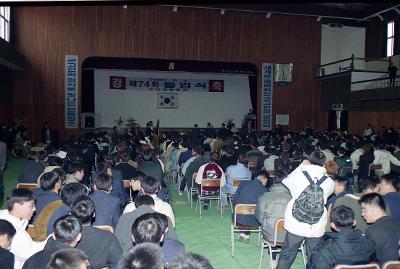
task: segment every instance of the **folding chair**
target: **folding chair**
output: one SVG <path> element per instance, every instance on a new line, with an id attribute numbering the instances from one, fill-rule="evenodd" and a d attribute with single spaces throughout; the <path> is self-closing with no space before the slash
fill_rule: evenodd
<path id="1" fill-rule="evenodd" d="M 114 233 L 114 231 L 113 227 L 106 225 L 99 225 L 97 226 L 93 226 L 93 227 L 106 231 L 113 233 Z"/>
<path id="2" fill-rule="evenodd" d="M 375 164 L 371 163 L 369 166 L 368 175 L 369 177 L 372 170 L 375 171 L 375 175 L 378 176 L 384 175 L 383 174 L 383 173 L 381 169 L 382 169 L 382 164 Z"/>
<path id="3" fill-rule="evenodd" d="M 18 183 L 17 185 L 17 189 L 26 189 L 31 191 L 37 188 L 38 188 L 38 184 L 34 183 Z"/>
<path id="4" fill-rule="evenodd" d="M 286 231 L 284 228 L 284 219 L 278 219 L 275 224 L 274 235 L 274 239 L 275 240 L 271 241 L 264 239 L 262 240 L 260 245 L 261 247 L 260 259 L 259 264 L 259 269 L 261 268 L 262 261 L 263 257 L 264 248 L 267 247 L 269 248 L 269 256 L 270 268 L 273 268 L 273 253 L 279 253 L 281 250 L 282 245 L 283 246 L 284 242 L 279 242 L 277 238 L 278 237 L 278 233 Z M 303 241 L 301 245 L 298 249 L 302 252 L 302 256 L 305 269 L 306 267 L 306 257 L 304 247 L 304 242 Z"/>
<path id="5" fill-rule="evenodd" d="M 232 201 L 234 197 L 234 194 L 228 193 L 227 194 L 227 200 L 229 201 L 231 209 L 232 214 L 233 212 L 233 206 Z M 232 184 L 233 187 L 238 187 L 241 182 L 241 180 L 244 180 L 242 179 L 233 179 Z"/>
<path id="6" fill-rule="evenodd" d="M 200 193 L 198 193 L 196 205 L 196 212 L 197 210 L 198 205 L 200 205 L 199 208 L 200 218 L 202 217 L 201 202 L 203 200 L 213 200 L 217 200 L 219 204 L 220 208 L 221 219 L 223 216 L 221 198 L 221 179 L 201 179 Z M 217 206 L 218 208 L 218 203 Z"/>
<path id="7" fill-rule="evenodd" d="M 124 189 L 128 189 L 129 187 L 129 190 L 130 202 L 134 202 L 132 200 L 132 189 L 130 184 L 130 180 L 123 180 L 123 183 Z"/>
<path id="8" fill-rule="evenodd" d="M 380 269 L 380 266 L 378 264 L 372 263 L 368 263 L 370 264 L 354 265 L 345 265 L 339 264 L 334 267 L 334 269 L 356 269 L 354 268 L 363 269 Z"/>
<path id="9" fill-rule="evenodd" d="M 389 261 L 385 263 L 384 263 L 382 267 L 384 269 L 400 269 L 400 261 Z"/>
<path id="10" fill-rule="evenodd" d="M 192 178 L 192 182 L 191 187 L 187 190 L 188 196 L 188 201 L 190 204 L 190 205 L 192 209 L 193 201 L 192 197 L 193 195 L 198 193 L 198 189 L 194 186 L 195 179 L 197 175 L 197 173 L 193 173 Z"/>
<path id="11" fill-rule="evenodd" d="M 253 232 L 258 233 L 258 242 L 262 241 L 261 240 L 261 230 L 259 225 L 257 226 L 252 226 L 242 225 L 238 223 L 237 222 L 237 215 L 255 216 L 256 208 L 256 204 L 237 204 L 235 207 L 233 223 L 231 225 L 231 252 L 232 258 L 234 255 L 234 244 L 235 240 L 234 235 L 235 232 L 243 232 L 241 231 Z"/>

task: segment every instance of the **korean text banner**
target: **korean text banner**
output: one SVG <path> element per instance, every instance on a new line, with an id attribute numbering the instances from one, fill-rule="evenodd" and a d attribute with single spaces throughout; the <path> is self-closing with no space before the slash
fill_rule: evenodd
<path id="1" fill-rule="evenodd" d="M 188 79 L 154 78 L 138 78 L 115 76 L 109 76 L 109 86 L 110 90 L 125 90 L 148 91 L 163 91 L 184 92 L 188 92 L 192 91 L 199 92 L 224 92 L 224 80 L 216 80 L 194 79 Z"/>
<path id="2" fill-rule="evenodd" d="M 78 55 L 66 55 L 65 58 L 65 128 L 69 129 L 74 128 L 78 128 Z"/>
<path id="3" fill-rule="evenodd" d="M 272 94 L 273 90 L 272 69 L 273 68 L 272 64 L 268 63 L 264 63 L 263 65 L 262 63 L 262 88 L 261 111 L 261 129 L 264 130 L 271 130 L 272 128 Z"/>

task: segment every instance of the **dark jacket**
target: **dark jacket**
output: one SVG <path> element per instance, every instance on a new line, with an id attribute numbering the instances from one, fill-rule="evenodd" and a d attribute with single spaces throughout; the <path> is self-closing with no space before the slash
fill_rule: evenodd
<path id="1" fill-rule="evenodd" d="M 112 196 L 112 195 L 100 190 L 91 193 L 90 197 L 93 201 L 95 205 L 95 220 L 92 225 L 108 225 L 114 228 L 116 227 L 120 216 L 121 216 L 121 209 L 120 204 L 118 198 Z"/>
<path id="2" fill-rule="evenodd" d="M 129 201 L 129 197 L 124 188 L 122 172 L 120 170 L 112 168 L 113 186 L 111 194 L 115 197 L 119 199 L 121 207 L 124 207 Z"/>
<path id="3" fill-rule="evenodd" d="M 261 181 L 257 179 L 242 181 L 241 182 L 236 191 L 234 196 L 233 207 L 237 204 L 257 204 L 259 197 L 267 191 L 266 187 L 262 185 Z M 255 215 L 250 216 L 242 215 L 237 215 L 237 223 L 244 225 L 254 226 L 258 226 L 259 224 L 256 219 Z"/>
<path id="4" fill-rule="evenodd" d="M 36 162 L 31 160 L 27 160 L 22 169 L 20 173 L 18 182 L 21 183 L 37 183 L 38 178 L 43 172 L 45 168 L 45 165 L 41 162 Z"/>
<path id="5" fill-rule="evenodd" d="M 53 240 L 51 237 L 47 242 L 43 250 L 38 252 L 32 256 L 24 263 L 23 268 L 24 269 L 35 269 L 42 268 L 49 262 L 50 258 L 51 255 L 55 252 L 62 249 L 71 248 L 70 246 L 62 242 Z"/>
<path id="6" fill-rule="evenodd" d="M 113 168 L 121 171 L 123 180 L 129 180 L 133 178 L 136 172 L 136 170 L 133 166 L 128 163 L 120 163 L 116 165 Z"/>
<path id="7" fill-rule="evenodd" d="M 337 264 L 348 264 L 346 265 L 364 264 L 369 262 L 373 259 L 375 251 L 375 247 L 373 242 L 367 238 L 363 236 L 361 231 L 357 229 L 352 229 L 339 232 L 326 233 L 318 248 L 315 253 L 311 256 L 310 261 L 307 267 L 309 269 L 331 269 Z"/>
<path id="8" fill-rule="evenodd" d="M 13 269 L 14 267 L 14 255 L 9 251 L 0 247 L 0 268 L 3 269 Z"/>
<path id="9" fill-rule="evenodd" d="M 92 269 L 100 269 L 108 266 L 112 269 L 116 269 L 119 260 L 122 255 L 122 250 L 120 245 L 116 237 L 110 232 L 106 231 L 90 226 L 82 226 L 82 236 L 79 242 L 76 247 L 77 248 L 83 251 L 88 255 L 90 264 Z"/>
<path id="10" fill-rule="evenodd" d="M 389 261 L 398 260 L 399 256 L 398 248 L 399 249 L 398 243 L 400 240 L 400 222 L 395 220 L 390 217 L 382 217 L 373 224 L 368 227 L 365 233 L 366 237 L 370 239 L 375 243 L 376 249 L 376 257 L 378 261 L 383 262 Z"/>
<path id="11" fill-rule="evenodd" d="M 199 156 L 193 160 L 189 165 L 184 176 L 186 180 L 187 187 L 189 190 L 192 186 L 192 177 L 193 173 L 197 173 L 200 167 L 204 164 L 208 163 L 210 159 L 209 157 L 203 156 Z"/>
<path id="12" fill-rule="evenodd" d="M 138 166 L 137 170 L 142 172 L 147 176 L 151 176 L 155 178 L 161 183 L 163 182 L 163 171 L 159 162 L 150 160 L 151 161 L 144 161 L 139 163 Z"/>
<path id="13" fill-rule="evenodd" d="M 388 208 L 390 213 L 389 215 L 395 220 L 400 221 L 400 193 L 398 192 L 391 192 L 389 193 L 388 193 L 384 196 L 383 197 Z"/>
<path id="14" fill-rule="evenodd" d="M 177 240 L 166 237 L 165 238 L 160 249 L 161 256 L 164 263 L 167 264 L 175 257 L 184 252 L 185 252 L 185 247 L 182 243 Z"/>
<path id="15" fill-rule="evenodd" d="M 36 199 L 36 210 L 34 214 L 34 221 L 37 215 L 38 216 L 44 207 L 50 203 L 55 201 L 57 200 L 61 200 L 61 199 L 60 195 L 59 195 L 53 191 L 44 191 L 44 190 L 40 188 L 36 188 L 38 189 L 33 190 L 34 195 L 35 193 Z"/>

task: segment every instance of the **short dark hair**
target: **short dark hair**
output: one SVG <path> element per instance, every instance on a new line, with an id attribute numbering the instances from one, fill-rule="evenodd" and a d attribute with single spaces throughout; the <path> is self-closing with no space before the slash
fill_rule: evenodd
<path id="1" fill-rule="evenodd" d="M 53 230 L 57 241 L 59 241 L 67 243 L 71 242 L 76 239 L 76 238 L 81 231 L 82 228 L 78 218 L 74 217 L 76 216 L 67 215 L 56 220 L 56 221 L 53 225 Z"/>
<path id="2" fill-rule="evenodd" d="M 64 184 L 64 183 L 66 179 L 66 174 L 64 170 L 60 167 L 57 167 L 55 168 L 51 171 L 57 173 L 60 179 L 62 184 Z"/>
<path id="3" fill-rule="evenodd" d="M 163 269 L 164 266 L 160 252 L 160 248 L 159 245 L 152 243 L 142 243 L 135 246 L 122 256 L 121 260 L 120 260 L 118 268 L 125 269 Z"/>
<path id="4" fill-rule="evenodd" d="M 99 191 L 100 190 L 107 191 L 112 187 L 113 183 L 113 177 L 107 174 L 103 173 L 96 175 L 93 181 L 93 183 Z"/>
<path id="5" fill-rule="evenodd" d="M 89 224 L 90 224 L 93 218 L 95 211 L 95 206 L 94 202 L 88 197 L 86 196 L 82 196 L 77 199 L 71 204 L 71 214 L 81 221 L 80 222 L 84 225 Z"/>
<path id="6" fill-rule="evenodd" d="M 39 181 L 41 189 L 45 191 L 49 191 L 54 189 L 57 182 L 60 181 L 61 181 L 59 174 L 53 171 L 52 172 L 48 172 L 44 174 L 41 176 Z"/>
<path id="7" fill-rule="evenodd" d="M 309 155 L 308 159 L 311 164 L 316 165 L 323 166 L 325 163 L 326 158 L 324 154 L 320 151 L 314 151 Z"/>
<path id="8" fill-rule="evenodd" d="M 106 162 L 102 162 L 98 164 L 96 172 L 98 173 L 96 174 L 106 174 L 108 169 L 112 169 L 112 167 L 110 163 Z"/>
<path id="9" fill-rule="evenodd" d="M 213 267 L 209 261 L 204 257 L 198 254 L 193 253 L 189 252 L 184 252 L 182 253 L 171 260 L 167 267 L 169 269 L 213 269 Z"/>
<path id="10" fill-rule="evenodd" d="M 136 244 L 147 242 L 152 243 L 159 243 L 163 234 L 164 234 L 163 225 L 160 219 L 150 213 L 141 216 L 136 219 L 132 226 L 131 231 L 134 238 Z"/>
<path id="11" fill-rule="evenodd" d="M 84 166 L 82 162 L 78 161 L 72 161 L 72 162 L 68 164 L 68 169 L 67 169 L 69 174 L 73 174 L 80 171 L 84 170 Z"/>
<path id="12" fill-rule="evenodd" d="M 378 207 L 382 210 L 386 212 L 386 205 L 384 200 L 380 194 L 374 193 L 370 193 L 362 196 L 359 201 L 360 204 L 364 204 L 373 205 Z"/>
<path id="13" fill-rule="evenodd" d="M 386 182 L 391 184 L 396 190 L 398 193 L 399 189 L 399 185 L 398 187 L 399 181 L 399 179 L 397 175 L 390 173 L 391 174 L 386 174 L 381 176 L 381 179 L 386 181 Z"/>
<path id="14" fill-rule="evenodd" d="M 25 189 L 13 189 L 7 198 L 7 207 L 9 211 L 11 211 L 16 203 L 22 204 L 26 202 L 35 201 L 35 196 L 32 191 Z"/>
<path id="15" fill-rule="evenodd" d="M 345 190 L 347 190 L 349 184 L 349 180 L 347 178 L 338 176 L 335 176 L 334 179 L 334 181 L 340 185 L 344 186 Z"/>
<path id="16" fill-rule="evenodd" d="M 69 207 L 78 197 L 82 196 L 84 196 L 87 194 L 86 189 L 84 185 L 80 183 L 68 183 L 70 184 L 66 184 L 61 190 L 61 198 L 64 204 L 68 205 Z"/>
<path id="17" fill-rule="evenodd" d="M 143 205 L 152 206 L 154 206 L 155 205 L 154 200 L 150 195 L 138 195 L 135 199 L 134 203 L 136 208 L 137 208 Z"/>
<path id="18" fill-rule="evenodd" d="M 130 158 L 127 152 L 122 152 L 119 156 L 120 161 L 125 162 L 129 162 Z"/>
<path id="19" fill-rule="evenodd" d="M 144 192 L 148 194 L 154 194 L 158 192 L 160 188 L 160 182 L 155 178 L 151 176 L 147 176 L 142 180 L 141 181 L 141 187 L 142 187 Z"/>
<path id="20" fill-rule="evenodd" d="M 274 183 L 281 183 L 283 180 L 284 179 L 289 175 L 289 171 L 288 171 L 285 169 L 280 169 L 275 171 L 274 177 L 273 179 Z"/>
<path id="21" fill-rule="evenodd" d="M 239 154 L 238 158 L 238 162 L 242 164 L 246 164 L 248 160 L 247 161 L 247 156 L 244 154 Z"/>
<path id="22" fill-rule="evenodd" d="M 57 251 L 52 254 L 49 261 L 46 266 L 46 269 L 75 269 L 80 267 L 82 263 L 84 263 L 88 262 L 88 257 L 82 250 L 75 248 L 65 248 L 67 249 L 62 249 Z"/>
<path id="23" fill-rule="evenodd" d="M 138 180 L 142 181 L 142 178 L 143 180 L 146 176 L 145 173 L 144 173 L 141 171 L 137 170 L 134 174 L 132 179 L 130 180 Z"/>
<path id="24" fill-rule="evenodd" d="M 368 177 L 364 177 L 359 180 L 358 179 L 358 183 L 359 191 L 362 192 L 367 189 L 369 188 L 373 188 L 372 189 L 376 187 L 380 184 L 380 179 L 376 176 L 366 176 Z"/>
<path id="25" fill-rule="evenodd" d="M 355 215 L 353 210 L 347 206 L 341 205 L 342 206 L 335 207 L 332 211 L 330 215 L 330 219 L 332 223 L 334 223 L 337 228 L 341 230 L 351 229 L 353 227 L 354 223 Z"/>
<path id="26" fill-rule="evenodd" d="M 267 178 L 268 180 L 269 178 L 269 174 L 268 172 L 264 170 L 262 170 L 255 172 L 254 177 L 255 178 L 257 178 L 259 176 L 263 176 Z"/>
<path id="27" fill-rule="evenodd" d="M 0 219 L 0 235 L 7 235 L 8 239 L 11 239 L 16 234 L 16 230 L 12 224 L 8 221 L 6 220 Z"/>

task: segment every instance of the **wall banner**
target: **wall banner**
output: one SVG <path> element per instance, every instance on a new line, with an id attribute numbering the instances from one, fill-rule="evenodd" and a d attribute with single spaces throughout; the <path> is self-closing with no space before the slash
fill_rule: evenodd
<path id="1" fill-rule="evenodd" d="M 262 66 L 262 86 L 261 109 L 261 129 L 264 130 L 271 130 L 272 128 L 272 102 L 273 80 L 273 64 L 269 63 L 263 63 Z"/>
<path id="2" fill-rule="evenodd" d="M 132 77 L 110 76 L 109 79 L 109 86 L 110 90 L 125 90 L 148 91 L 160 91 L 187 92 L 191 91 L 202 92 L 224 92 L 224 80 L 191 79 L 163 78 L 138 77 L 134 78 Z"/>
<path id="3" fill-rule="evenodd" d="M 68 129 L 78 128 L 78 55 L 66 55 L 65 58 L 65 128 Z"/>

